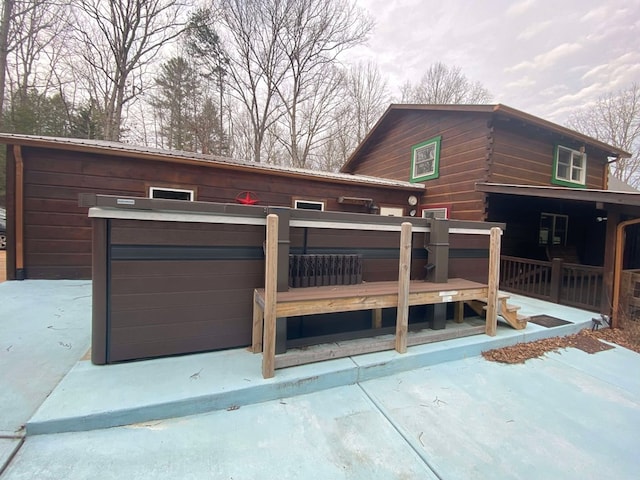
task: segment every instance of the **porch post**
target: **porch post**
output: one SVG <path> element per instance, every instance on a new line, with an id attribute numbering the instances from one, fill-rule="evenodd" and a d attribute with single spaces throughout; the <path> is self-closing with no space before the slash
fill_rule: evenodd
<path id="1" fill-rule="evenodd" d="M 607 210 L 607 218 L 605 244 L 603 267 L 603 286 L 600 304 L 600 313 L 611 316 L 613 304 L 614 272 L 616 241 L 616 228 L 620 220 L 620 213 L 616 210 Z"/>

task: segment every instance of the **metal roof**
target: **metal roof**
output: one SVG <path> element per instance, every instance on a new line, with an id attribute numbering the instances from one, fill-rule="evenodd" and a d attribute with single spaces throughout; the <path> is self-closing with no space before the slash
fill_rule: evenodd
<path id="1" fill-rule="evenodd" d="M 424 185 L 407 182 L 374 177 L 336 172 L 330 172 L 242 161 L 226 157 L 205 154 L 132 145 L 119 142 L 100 140 L 28 135 L 5 133 L 0 133 L 0 142 L 9 145 L 15 144 L 24 146 L 62 150 L 117 156 L 124 156 L 143 159 L 180 163 L 216 166 L 220 168 L 243 170 L 255 170 L 270 175 L 312 178 L 316 180 L 331 182 L 363 184 L 390 188 L 405 189 L 421 191 L 425 190 Z"/>
<path id="2" fill-rule="evenodd" d="M 582 201 L 631 206 L 640 206 L 640 191 L 635 192 L 589 189 L 545 186 L 516 185 L 512 184 L 481 183 L 476 183 L 476 190 L 481 192 L 536 197 Z"/>
<path id="3" fill-rule="evenodd" d="M 374 136 L 377 131 L 393 113 L 405 111 L 440 111 L 470 113 L 483 113 L 491 115 L 501 115 L 507 118 L 519 120 L 523 122 L 575 140 L 607 152 L 609 156 L 624 158 L 632 157 L 630 153 L 565 127 L 502 104 L 474 105 L 444 104 L 391 104 L 360 144 L 347 160 L 341 169 L 342 172 L 346 172 L 359 154 Z"/>

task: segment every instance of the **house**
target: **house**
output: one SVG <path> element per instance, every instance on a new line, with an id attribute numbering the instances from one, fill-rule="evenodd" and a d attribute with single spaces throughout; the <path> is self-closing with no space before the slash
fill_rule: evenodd
<path id="1" fill-rule="evenodd" d="M 362 257 L 362 282 L 397 281 L 401 218 L 388 218 L 381 215 L 416 215 L 425 188 L 422 184 L 349 174 L 312 171 L 239 162 L 230 159 L 183 152 L 167 151 L 101 141 L 0 134 L 0 142 L 7 144 L 7 206 L 8 220 L 7 279 L 93 279 L 93 361 L 101 363 L 246 346 L 251 344 L 253 290 L 264 285 L 265 216 L 276 208 L 288 237 L 280 247 L 283 263 L 291 255 Z M 428 253 L 430 235 L 426 221 L 416 218 L 421 228 L 413 234 L 412 279 L 423 279 L 431 272 L 424 267 L 438 262 L 429 258 L 437 250 L 446 275 L 487 282 L 490 223 L 455 221 L 446 245 L 438 244 Z M 287 339 L 300 339 L 348 330 L 371 329 L 370 312 L 350 312 L 338 318 L 306 318 L 286 321 Z M 95 196 L 107 196 L 113 207 L 89 216 Z M 283 287 L 287 288 L 287 265 L 282 265 Z M 394 312 L 386 311 L 380 321 L 390 322 Z M 425 313 L 413 312 L 424 321 Z"/>
<path id="2" fill-rule="evenodd" d="M 418 209 L 420 215 L 434 215 L 457 219 L 506 222 L 507 229 L 503 238 L 501 288 L 611 314 L 614 289 L 615 253 L 620 234 L 616 228 L 624 223 L 627 239 L 626 246 L 620 254 L 622 270 L 640 268 L 639 228 L 631 222 L 640 217 L 640 192 L 608 191 L 608 165 L 629 153 L 574 131 L 504 105 L 391 105 L 340 170 L 344 173 L 360 174 L 426 185 L 426 192 Z M 557 273 L 552 272 L 552 258 L 563 258 L 566 266 L 556 263 Z"/>
<path id="3" fill-rule="evenodd" d="M 0 142 L 7 145 L 7 208 L 8 218 L 7 279 L 91 279 L 91 224 L 86 209 L 78 204 L 79 195 L 86 193 L 195 201 L 276 206 L 357 213 L 388 212 L 407 215 L 411 207 L 407 200 L 422 197 L 424 185 L 367 176 L 314 171 L 235 161 L 227 158 L 134 146 L 106 141 L 43 137 L 1 133 Z"/>

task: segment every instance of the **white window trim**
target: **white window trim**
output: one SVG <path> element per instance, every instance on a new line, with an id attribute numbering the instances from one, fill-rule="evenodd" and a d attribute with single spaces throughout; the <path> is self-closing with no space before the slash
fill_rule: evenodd
<path id="1" fill-rule="evenodd" d="M 446 207 L 437 207 L 435 208 L 426 208 L 422 209 L 422 218 L 429 218 L 432 216 L 435 218 L 444 219 L 449 219 L 449 209 Z M 429 213 L 434 213 L 430 216 Z"/>
<path id="2" fill-rule="evenodd" d="M 556 183 L 563 184 L 580 185 L 584 186 L 586 183 L 587 157 L 586 153 L 567 147 L 561 145 L 557 145 L 556 148 L 554 165 L 555 169 L 553 179 Z M 570 152 L 570 164 L 568 168 L 568 178 L 559 176 L 558 172 L 560 161 L 559 163 L 560 151 L 562 150 Z M 574 157 L 579 156 L 582 158 L 582 166 L 580 170 L 580 180 L 572 180 L 574 169 Z"/>
<path id="3" fill-rule="evenodd" d="M 149 187 L 149 198 L 154 199 L 154 192 L 159 191 L 163 191 L 181 193 L 189 193 L 189 201 L 195 201 L 195 194 L 194 190 L 163 187 Z"/>
<path id="4" fill-rule="evenodd" d="M 419 182 L 440 177 L 439 176 L 440 144 L 441 140 L 441 136 L 438 136 L 415 145 L 411 147 L 412 152 L 411 155 L 411 175 L 410 182 Z M 426 147 L 433 148 L 433 161 L 431 170 L 427 172 L 418 172 L 418 163 L 416 159 L 417 154 L 421 149 L 428 148 Z"/>
<path id="5" fill-rule="evenodd" d="M 298 200 L 294 200 L 294 208 L 299 209 L 305 209 L 305 207 L 300 207 L 300 204 L 317 205 L 318 205 L 322 208 L 318 209 L 308 209 L 311 210 L 325 211 L 325 202 L 321 201 L 316 201 L 300 199 Z"/>

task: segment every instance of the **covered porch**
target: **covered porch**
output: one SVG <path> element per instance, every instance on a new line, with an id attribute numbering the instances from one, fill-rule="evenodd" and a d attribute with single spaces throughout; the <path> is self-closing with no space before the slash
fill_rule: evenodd
<path id="1" fill-rule="evenodd" d="M 507 223 L 502 245 L 500 284 L 503 290 L 611 315 L 619 311 L 621 316 L 625 310 L 621 304 L 626 299 L 623 283 L 625 272 L 640 268 L 640 193 L 599 190 L 478 183 L 476 189 L 487 194 L 487 220 Z"/>

